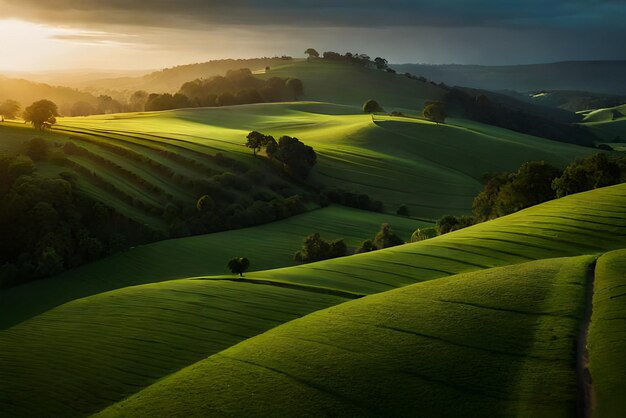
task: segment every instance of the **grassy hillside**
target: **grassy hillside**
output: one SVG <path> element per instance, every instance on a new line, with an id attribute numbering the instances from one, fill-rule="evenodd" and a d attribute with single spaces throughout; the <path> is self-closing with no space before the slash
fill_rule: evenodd
<path id="1" fill-rule="evenodd" d="M 520 411 L 528 412 L 539 395 L 532 389 L 537 378 L 536 368 L 550 367 L 550 385 L 564 384 L 551 399 L 545 399 L 548 410 L 559 413 L 570 406 L 571 328 L 576 326 L 583 290 L 579 283 L 593 257 L 527 264 L 531 260 L 602 252 L 626 246 L 626 185 L 621 185 L 563 198 L 497 220 L 429 240 L 370 253 L 296 267 L 246 274 L 246 280 L 233 281 L 230 275 L 204 279 L 186 279 L 129 287 L 78 299 L 49 310 L 0 332 L 0 362 L 6 389 L 2 390 L 2 407 L 25 416 L 38 416 L 43 411 L 65 415 L 91 413 L 138 391 L 162 377 L 275 326 L 312 311 L 358 297 L 420 282 L 408 291 L 410 314 L 400 315 L 389 309 L 376 310 L 387 317 L 425 327 L 437 326 L 446 338 L 459 334 L 449 350 L 430 345 L 428 356 L 409 356 L 416 360 L 442 366 L 463 354 L 463 345 L 481 343 L 470 337 L 474 324 L 488 324 L 490 354 L 496 354 L 492 366 L 510 371 L 501 378 L 522 388 L 529 398 L 512 398 L 500 379 L 495 387 L 505 391 L 494 408 L 511 408 L 518 400 Z M 356 328 L 350 331 L 359 342 L 347 352 L 376 352 L 381 363 L 386 342 L 397 341 L 386 335 L 378 336 L 375 344 L 359 339 L 373 336 Z M 302 340 L 286 340 L 293 349 L 301 348 L 303 354 L 314 352 L 324 358 L 334 339 L 319 340 L 321 334 Z M 511 264 L 519 266 L 445 280 L 440 303 L 419 295 L 432 287 L 433 296 L 439 292 L 438 278 Z M 444 399 L 458 390 L 445 387 L 464 384 L 451 367 L 450 382 L 442 381 L 443 393 L 433 389 L 441 384 L 432 382 L 426 385 Z M 497 309 L 480 314 L 485 296 L 491 297 L 492 306 L 509 309 L 487 320 Z M 474 392 L 485 393 L 483 373 L 480 381 L 466 380 Z M 264 308 L 280 316 L 249 312 L 241 304 Z M 559 349 L 550 354 L 544 344 L 555 334 Z M 359 317 L 336 317 L 348 326 L 358 326 Z M 188 393 L 206 398 L 206 386 L 198 385 Z M 13 308 L 21 316 L 19 306 L 39 301 L 26 299 L 27 293 Z M 283 291 L 306 293 L 304 304 Z M 76 285 L 78 278 L 59 285 L 59 293 Z M 525 371 L 514 378 L 511 369 Z M 526 334 L 537 329 L 535 340 Z M 388 356 L 390 368 L 397 356 Z M 491 407 L 481 400 L 477 405 L 484 408 Z M 37 361 L 30 361 L 31 353 L 37 353 Z M 327 372 L 340 370 L 329 364 Z M 535 314 L 519 315 L 524 310 Z"/>
<path id="2" fill-rule="evenodd" d="M 368 99 L 375 99 L 387 110 L 398 108 L 411 109 L 421 111 L 425 100 L 440 100 L 447 91 L 430 83 L 406 78 L 405 76 L 393 74 L 348 63 L 319 60 L 309 61 L 295 61 L 272 67 L 270 71 L 260 76 L 298 78 L 303 81 L 305 89 L 304 99 L 308 100 L 360 106 Z"/>
<path id="3" fill-rule="evenodd" d="M 593 313 L 589 333 L 588 347 L 594 397 L 593 417 L 618 417 L 626 410 L 626 400 L 623 395 L 626 391 L 626 383 L 624 379 L 624 367 L 626 360 L 626 249 L 609 253 L 601 257 L 598 261 L 595 279 L 595 290 L 593 298 Z"/>
<path id="4" fill-rule="evenodd" d="M 371 253 L 288 268 L 252 273 L 249 277 L 326 287 L 359 293 L 379 292 L 425 280 L 472 271 L 540 259 L 601 253 L 626 246 L 626 183 L 578 194 L 544 203 L 498 219 L 417 243 L 387 249 Z"/>
<path id="5" fill-rule="evenodd" d="M 54 307 L 75 299 L 127 286 L 202 275 L 229 274 L 226 263 L 234 256 L 244 256 L 250 258 L 252 271 L 295 265 L 293 254 L 301 247 L 304 237 L 318 231 L 324 239 L 344 238 L 351 250 L 365 240 L 374 236 L 382 223 L 390 223 L 397 234 L 407 241 L 416 228 L 431 225 L 411 219 L 336 206 L 331 206 L 287 219 L 256 227 L 164 241 L 137 247 L 68 271 L 48 279 L 29 283 L 0 292 L 0 329 L 6 328 Z"/>
<path id="6" fill-rule="evenodd" d="M 418 416 L 446 417 L 469 416 L 566 417 L 574 415 L 576 378 L 574 344 L 577 327 L 582 315 L 584 284 L 592 256 L 567 259 L 544 260 L 441 279 L 371 296 L 308 315 L 210 357 L 165 379 L 98 415 L 133 417 L 164 415 L 172 417 L 207 416 L 359 416 Z"/>
<path id="7" fill-rule="evenodd" d="M 135 148 L 148 146 L 173 150 L 197 159 L 198 154 L 213 154 L 223 152 L 242 161 L 253 162 L 250 151 L 243 146 L 247 133 L 254 129 L 275 136 L 286 135 L 295 136 L 314 147 L 319 158 L 311 177 L 313 183 L 320 186 L 338 186 L 352 192 L 365 193 L 384 203 L 387 211 L 394 212 L 401 205 L 407 205 L 412 215 L 425 218 L 437 218 L 446 213 L 467 213 L 470 209 L 473 198 L 482 187 L 480 180 L 486 173 L 514 169 L 528 160 L 545 160 L 562 167 L 577 157 L 590 153 L 590 149 L 545 140 L 485 125 L 454 119 L 444 126 L 413 118 L 363 115 L 354 107 L 309 102 L 303 103 L 269 104 L 131 114 L 96 116 L 84 118 L 63 118 L 55 129 L 60 132 L 102 137 L 105 141 Z"/>
<path id="8" fill-rule="evenodd" d="M 584 118 L 583 122 L 596 136 L 604 141 L 616 151 L 626 151 L 626 105 L 594 110 L 588 112 L 584 112 Z"/>
<path id="9" fill-rule="evenodd" d="M 74 301 L 0 333 L 0 415 L 9 417 L 85 416 L 127 396 L 166 375 L 284 322 L 344 301 L 342 297 L 296 289 L 220 281 L 184 280 L 143 286 L 135 286 Z"/>

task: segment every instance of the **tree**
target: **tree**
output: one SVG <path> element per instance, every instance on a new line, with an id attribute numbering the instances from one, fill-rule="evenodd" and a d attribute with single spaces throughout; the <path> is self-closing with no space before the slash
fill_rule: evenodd
<path id="1" fill-rule="evenodd" d="M 404 244 L 403 240 L 391 230 L 391 224 L 385 223 L 381 225 L 381 229 L 374 238 L 373 245 L 378 249 L 382 249 L 399 245 Z"/>
<path id="2" fill-rule="evenodd" d="M 474 224 L 474 218 L 467 216 L 461 216 L 445 215 L 437 221 L 435 228 L 438 234 L 441 235 L 461 229 L 465 228 Z"/>
<path id="3" fill-rule="evenodd" d="M 374 60 L 374 64 L 376 65 L 377 69 L 382 70 L 387 70 L 388 68 L 388 61 L 385 59 L 380 57 L 376 57 Z"/>
<path id="4" fill-rule="evenodd" d="M 363 104 L 362 109 L 364 113 L 371 113 L 384 112 L 384 110 L 380 104 L 376 101 L 372 99 L 369 99 Z"/>
<path id="5" fill-rule="evenodd" d="M 426 102 L 423 111 L 423 116 L 427 119 L 432 121 L 436 123 L 444 123 L 447 116 L 445 109 L 445 104 L 442 102 Z"/>
<path id="6" fill-rule="evenodd" d="M 11 100 L 7 100 L 0 105 L 0 113 L 1 121 L 3 122 L 5 118 L 8 119 L 15 119 L 21 107 L 17 101 Z"/>
<path id="7" fill-rule="evenodd" d="M 308 48 L 305 52 L 309 59 L 315 58 L 319 58 L 320 54 L 316 50 L 312 48 Z"/>
<path id="8" fill-rule="evenodd" d="M 391 230 L 390 224 L 385 223 L 381 225 L 381 227 L 379 231 L 376 235 L 373 240 L 365 240 L 357 250 L 357 253 L 362 253 L 367 252 L 374 251 L 399 245 L 404 244 L 404 241 Z"/>
<path id="9" fill-rule="evenodd" d="M 57 105 L 51 101 L 45 99 L 33 103 L 25 109 L 23 117 L 25 121 L 31 123 L 36 129 L 43 130 L 47 126 L 54 124 L 56 121 L 55 117 L 59 115 Z"/>
<path id="10" fill-rule="evenodd" d="M 130 111 L 145 111 L 145 106 L 149 96 L 147 92 L 142 90 L 138 90 L 131 95 L 129 99 Z"/>
<path id="11" fill-rule="evenodd" d="M 98 112 L 102 114 L 119 113 L 122 109 L 122 105 L 118 101 L 107 95 L 100 95 L 97 99 L 97 106 Z"/>
<path id="12" fill-rule="evenodd" d="M 305 238 L 302 248 L 294 256 L 295 261 L 306 263 L 345 256 L 347 253 L 347 247 L 342 238 L 331 241 L 326 241 L 322 239 L 319 233 L 314 233 Z"/>
<path id="13" fill-rule="evenodd" d="M 287 80 L 286 85 L 287 88 L 291 93 L 293 97 L 296 101 L 304 94 L 304 88 L 303 84 L 301 80 L 297 78 L 291 78 Z"/>
<path id="14" fill-rule="evenodd" d="M 228 263 L 228 267 L 233 274 L 243 277 L 243 273 L 247 271 L 250 265 L 250 263 L 248 259 L 244 257 L 237 257 L 232 259 Z"/>
<path id="15" fill-rule="evenodd" d="M 256 156 L 256 153 L 263 147 L 266 136 L 262 134 L 257 131 L 252 131 L 247 135 L 247 139 L 246 146 L 247 147 L 253 150 L 253 155 Z"/>
<path id="16" fill-rule="evenodd" d="M 286 171 L 297 178 L 306 179 L 316 162 L 317 157 L 315 152 L 312 147 L 306 145 L 294 137 L 282 136 L 277 143 L 270 136 L 267 145 L 266 150 L 269 157 L 277 160 L 282 163 Z"/>

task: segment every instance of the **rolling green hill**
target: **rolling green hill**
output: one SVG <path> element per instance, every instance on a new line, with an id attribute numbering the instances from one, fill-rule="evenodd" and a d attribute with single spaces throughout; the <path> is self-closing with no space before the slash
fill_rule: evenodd
<path id="1" fill-rule="evenodd" d="M 137 247 L 68 271 L 49 279 L 32 282 L 0 292 L 0 329 L 6 328 L 68 301 L 123 287 L 188 277 L 229 273 L 226 264 L 234 256 L 246 256 L 251 260 L 251 271 L 269 269 L 294 265 L 294 253 L 301 247 L 304 237 L 318 231 L 324 239 L 344 238 L 351 251 L 363 241 L 374 236 L 382 223 L 390 223 L 394 231 L 404 239 L 408 241 L 414 230 L 431 224 L 407 218 L 336 206 L 331 206 L 279 221 L 255 227 L 197 236 L 168 240 Z"/>
<path id="2" fill-rule="evenodd" d="M 224 369 L 198 376 L 194 373 L 222 357 L 218 353 L 278 325 L 317 310 L 354 299 L 360 300 L 339 306 L 330 314 L 323 312 L 289 324 L 287 330 L 305 324 L 315 335 L 280 336 L 284 327 L 234 348 L 236 352 L 249 343 L 256 355 L 268 357 L 267 367 L 274 367 L 273 352 L 294 368 L 293 349 L 307 357 L 319 355 L 319 361 L 332 355 L 340 363 L 349 355 L 357 363 L 330 364 L 318 368 L 320 379 L 328 373 L 340 376 L 331 390 L 318 381 L 312 394 L 307 384 L 312 376 L 288 369 L 273 384 L 280 388 L 267 401 L 299 393 L 330 399 L 332 407 L 342 404 L 340 411 L 364 412 L 357 394 L 336 395 L 377 381 L 387 403 L 406 398 L 408 392 L 396 391 L 384 381 L 366 379 L 369 368 L 363 365 L 363 375 L 348 376 L 349 365 L 371 360 L 373 370 L 392 371 L 387 378 L 397 377 L 397 364 L 409 362 L 417 373 L 424 364 L 431 368 L 426 375 L 406 377 L 407 389 L 423 395 L 430 393 L 440 401 L 458 397 L 482 411 L 518 410 L 520 416 L 527 416 L 537 409 L 560 415 L 571 411 L 573 337 L 583 309 L 583 282 L 593 256 L 558 260 L 532 261 L 549 258 L 601 253 L 626 246 L 626 184 L 570 196 L 531 208 L 512 215 L 429 240 L 365 254 L 289 268 L 251 273 L 243 280 L 233 280 L 232 276 L 186 279 L 128 287 L 70 301 L 0 332 L 0 406 L 14 415 L 37 416 L 44 414 L 80 416 L 102 409 L 152 384 L 157 384 L 110 411 L 114 415 L 129 409 L 129 416 L 155 413 L 145 402 L 176 415 L 151 397 L 167 387 L 169 407 L 194 406 L 199 414 L 206 412 L 208 396 L 216 409 L 232 403 L 230 396 L 247 386 L 237 381 L 235 389 L 208 391 L 201 380 L 218 376 Z M 240 368 L 226 361 L 224 383 L 251 371 L 255 377 L 248 380 L 251 388 L 273 373 L 244 365 Z M 389 321 L 414 333 L 402 333 L 361 324 L 370 314 L 374 321 Z M 347 329 L 356 343 L 347 347 L 336 338 L 324 339 L 315 330 L 339 334 Z M 434 337 L 420 349 L 425 355 L 416 356 L 413 347 L 421 332 Z M 533 387 L 546 378 L 554 395 L 546 398 Z M 268 338 L 276 343 L 276 351 L 258 351 Z M 489 368 L 462 356 L 480 355 L 489 362 Z M 190 390 L 183 395 L 169 388 L 170 382 Z M 267 404 L 255 399 L 258 414 L 264 413 Z M 181 374 L 156 382 L 181 368 Z M 233 416 L 249 415 L 244 410 L 234 410 Z M 497 387 L 497 400 L 487 397 Z M 410 407 L 411 403 L 398 402 L 396 407 Z M 398 307 L 406 307 L 408 313 L 399 314 Z M 279 407 L 297 407 L 291 401 Z M 59 289 L 72 287 L 68 280 Z M 208 357 L 190 369 L 182 369 Z M 297 388 L 287 388 L 295 379 Z M 457 363 L 461 369 L 444 365 Z M 414 285 L 388 293 L 384 291 Z M 361 295 L 381 293 L 373 298 Z"/>
<path id="3" fill-rule="evenodd" d="M 319 103 L 301 102 L 295 103 L 250 105 L 132 114 L 109 115 L 81 118 L 63 118 L 54 130 L 70 135 L 88 136 L 134 149 L 142 147 L 148 156 L 163 148 L 198 160 L 198 156 L 220 152 L 249 164 L 254 161 L 249 150 L 243 146 L 247 133 L 253 130 L 276 136 L 291 135 L 314 147 L 319 158 L 311 177 L 312 184 L 329 187 L 340 187 L 352 192 L 364 193 L 384 203 L 386 211 L 393 212 L 401 205 L 407 205 L 412 216 L 433 219 L 447 213 L 467 213 L 471 208 L 471 202 L 482 186 L 480 181 L 486 173 L 516 169 L 521 163 L 531 160 L 545 160 L 562 167 L 577 157 L 591 153 L 590 149 L 550 141 L 464 120 L 451 120 L 444 126 L 414 118 L 364 115 L 353 107 Z"/>
<path id="4" fill-rule="evenodd" d="M 574 416 L 576 379 L 574 350 L 577 326 L 582 317 L 585 279 L 593 257 L 543 260 L 440 279 L 370 296 L 308 315 L 214 355 L 163 380 L 98 415 L 104 417 L 145 417 L 158 415 L 173 417 L 212 416 L 298 417 L 347 416 L 373 417 L 394 416 L 456 417 L 460 416 L 565 417 Z"/>
<path id="5" fill-rule="evenodd" d="M 410 79 L 402 75 L 389 73 L 359 66 L 348 63 L 319 60 L 309 61 L 295 61 L 272 67 L 270 71 L 259 75 L 266 78 L 275 77 L 299 78 L 303 81 L 305 89 L 304 99 L 314 101 L 361 106 L 367 99 L 375 99 L 388 111 L 396 108 L 417 110 L 421 111 L 426 100 L 441 100 L 447 91 L 428 82 Z"/>
<path id="6" fill-rule="evenodd" d="M 623 378 L 626 359 L 626 249 L 609 253 L 600 257 L 596 271 L 595 288 L 593 299 L 593 312 L 589 332 L 589 358 L 594 397 L 593 403 L 594 409 L 592 416 L 597 417 L 616 417 L 621 415 L 626 408 L 626 400 L 623 396 L 626 390 L 626 383 Z"/>

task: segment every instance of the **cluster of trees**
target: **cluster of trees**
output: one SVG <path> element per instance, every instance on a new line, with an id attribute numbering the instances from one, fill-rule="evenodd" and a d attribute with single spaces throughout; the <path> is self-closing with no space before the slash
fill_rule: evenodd
<path id="1" fill-rule="evenodd" d="M 382 224 L 380 229 L 373 239 L 364 241 L 361 245 L 356 252 L 361 253 L 369 252 L 391 247 L 404 244 L 404 241 L 396 234 L 392 230 L 390 224 L 386 223 Z"/>
<path id="2" fill-rule="evenodd" d="M 47 159 L 50 153 L 45 140 L 34 139 L 28 143 L 25 155 L 0 156 L 0 236 L 11 239 L 0 240 L 0 287 L 6 287 L 57 273 L 135 244 L 155 239 L 154 232 L 124 216 L 113 209 L 80 193 L 75 184 L 75 176 L 65 172 L 53 177 L 40 175 L 37 171 L 34 160 Z"/>
<path id="3" fill-rule="evenodd" d="M 384 110 L 382 106 L 376 101 L 372 99 L 370 99 L 363 103 L 362 109 L 363 113 L 377 113 L 384 112 Z"/>
<path id="4" fill-rule="evenodd" d="M 328 241 L 322 239 L 319 233 L 315 233 L 306 237 L 300 250 L 295 253 L 294 260 L 298 262 L 307 263 L 346 256 L 348 249 L 343 239 L 339 239 Z"/>
<path id="5" fill-rule="evenodd" d="M 582 126 L 559 122 L 521 110 L 511 108 L 491 100 L 485 95 L 473 95 L 459 88 L 449 88 L 444 98 L 447 109 L 458 109 L 464 113 L 467 118 L 483 123 L 500 127 L 523 133 L 541 137 L 557 141 L 592 147 L 597 139 L 588 129 Z"/>
<path id="6" fill-rule="evenodd" d="M 492 174 L 485 177 L 485 184 L 482 191 L 477 195 L 473 202 L 473 216 L 459 216 L 447 215 L 438 220 L 435 229 L 440 235 L 470 226 L 476 223 L 491 220 L 557 198 L 598 188 L 622 183 L 626 181 L 626 157 L 611 157 L 604 152 L 575 160 L 563 170 L 552 166 L 543 161 L 523 163 L 517 171 Z"/>
<path id="7" fill-rule="evenodd" d="M 333 188 L 322 191 L 321 195 L 322 199 L 322 203 L 332 203 L 355 208 L 365 210 L 377 212 L 382 212 L 384 208 L 382 201 L 375 200 L 366 194 L 359 194 L 346 191 L 340 188 Z"/>
<path id="8" fill-rule="evenodd" d="M 325 240 L 321 237 L 319 233 L 313 233 L 305 238 L 301 249 L 295 253 L 294 260 L 303 263 L 308 263 L 345 256 L 349 254 L 348 248 L 343 239 Z M 386 223 L 381 225 L 380 229 L 373 239 L 364 241 L 355 251 L 357 253 L 369 252 L 404 244 L 403 240 L 393 232 L 390 225 Z"/>
<path id="9" fill-rule="evenodd" d="M 377 57 L 372 60 L 368 54 L 356 53 L 347 52 L 343 55 L 339 53 L 331 51 L 325 51 L 321 56 L 322 59 L 330 61 L 340 61 L 352 63 L 361 66 L 374 68 L 392 73 L 396 73 L 394 69 L 389 68 L 387 59 L 381 57 Z M 309 60 L 321 58 L 319 52 L 313 48 L 308 48 L 305 52 Z"/>
<path id="10" fill-rule="evenodd" d="M 253 150 L 254 155 L 264 148 L 270 161 L 279 163 L 285 172 L 298 179 L 303 180 L 307 178 L 317 160 L 317 155 L 312 147 L 306 145 L 294 137 L 281 136 L 277 142 L 273 136 L 263 134 L 256 131 L 251 131 L 247 136 L 246 146 Z"/>
<path id="11" fill-rule="evenodd" d="M 484 188 L 475 199 L 473 205 L 473 213 L 476 221 L 480 222 L 500 217 L 543 202 L 568 195 L 617 184 L 626 181 L 626 157 L 611 157 L 604 153 L 599 153 L 573 161 L 563 171 L 544 162 L 531 162 L 523 164 L 517 171 L 509 173 L 500 173 L 488 176 Z"/>
<path id="12" fill-rule="evenodd" d="M 253 76 L 251 70 L 245 68 L 237 70 L 229 70 L 225 76 L 215 76 L 208 79 L 198 79 L 184 83 L 176 94 L 151 94 L 145 100 L 145 110 L 162 110 L 187 107 L 212 107 L 245 104 L 275 102 L 291 100 L 298 100 L 304 93 L 304 86 L 301 80 L 296 78 L 284 78 L 274 77 L 264 80 Z"/>

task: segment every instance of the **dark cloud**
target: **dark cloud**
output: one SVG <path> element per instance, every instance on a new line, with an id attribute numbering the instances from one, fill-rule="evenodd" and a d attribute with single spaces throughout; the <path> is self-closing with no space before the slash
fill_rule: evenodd
<path id="1" fill-rule="evenodd" d="M 611 26 L 620 28 L 626 20 L 626 3 L 622 0 L 552 1 L 538 0 L 512 1 L 478 0 L 455 1 L 451 0 L 380 0 L 373 2 L 358 0 L 198 0 L 21 0 L 1 0 L 3 13 L 62 23 L 84 22 L 107 24 L 136 24 L 167 27 L 178 27 L 192 25 L 251 25 L 258 26 L 271 25 L 304 26 L 318 25 L 334 27 L 411 26 L 471 26 L 504 27 L 604 27 Z"/>

